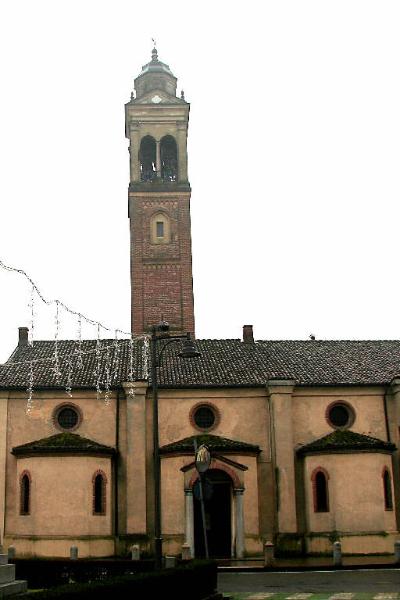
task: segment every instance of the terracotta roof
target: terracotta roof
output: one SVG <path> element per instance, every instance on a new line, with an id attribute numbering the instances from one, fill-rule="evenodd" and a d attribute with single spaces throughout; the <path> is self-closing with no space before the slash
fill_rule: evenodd
<path id="1" fill-rule="evenodd" d="M 25 456 L 35 454 L 43 455 L 44 454 L 98 454 L 111 456 L 116 452 L 114 448 L 100 444 L 94 441 L 72 433 L 61 433 L 48 437 L 44 438 L 14 447 L 11 452 L 15 455 L 20 456 Z"/>
<path id="2" fill-rule="evenodd" d="M 165 349 L 159 371 L 159 384 L 165 387 L 209 387 L 264 386 L 270 378 L 294 379 L 298 385 L 386 385 L 400 373 L 400 341 L 260 341 L 248 344 L 237 340 L 196 340 L 196 347 L 201 353 L 200 357 L 185 360 L 179 357 L 178 344 L 172 344 Z M 30 360 L 40 360 L 34 366 L 34 384 L 35 388 L 48 387 L 65 387 L 68 379 L 68 357 L 73 363 L 71 386 L 75 388 L 93 388 L 96 384 L 97 357 L 96 352 L 96 340 L 82 341 L 82 351 L 91 353 L 83 357 L 83 368 L 77 368 L 77 341 L 58 341 L 58 352 L 62 374 L 58 381 L 54 373 L 54 341 L 35 341 L 33 347 L 26 346 L 18 347 L 9 360 L 0 367 L 0 387 L 27 389 L 29 381 Z M 101 358 L 99 365 L 102 387 L 106 385 L 108 364 L 110 386 L 115 388 L 125 381 L 129 381 L 130 363 L 129 340 L 119 340 L 117 354 L 112 340 L 102 340 Z M 132 367 L 135 380 L 145 379 L 143 368 L 143 341 L 134 341 Z M 108 359 L 105 350 L 108 346 Z"/>
<path id="3" fill-rule="evenodd" d="M 361 452 L 382 451 L 391 452 L 396 449 L 395 445 L 380 439 L 361 434 L 348 430 L 337 430 L 327 435 L 297 449 L 297 454 L 315 454 L 352 451 L 353 452 Z"/>
<path id="4" fill-rule="evenodd" d="M 182 452 L 194 453 L 194 441 L 196 438 L 197 445 L 206 444 L 211 451 L 229 452 L 234 453 L 238 452 L 243 453 L 259 453 L 260 451 L 259 446 L 218 436 L 207 434 L 199 434 L 201 435 L 191 436 L 169 444 L 165 445 L 160 448 L 160 454 L 166 454 Z"/>

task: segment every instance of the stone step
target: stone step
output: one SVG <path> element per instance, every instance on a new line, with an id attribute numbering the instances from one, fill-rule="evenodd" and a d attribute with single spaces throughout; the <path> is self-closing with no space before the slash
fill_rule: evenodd
<path id="1" fill-rule="evenodd" d="M 22 580 L 18 580 L 13 582 L 0 584 L 0 599 L 23 593 L 27 591 L 27 581 Z"/>
<path id="2" fill-rule="evenodd" d="M 6 564 L 8 565 L 1 565 L 0 568 L 0 584 L 2 584 L 12 582 L 15 580 L 15 565 L 11 564 Z"/>
<path id="3" fill-rule="evenodd" d="M 8 564 L 8 554 L 0 554 L 0 565 L 4 565 Z"/>

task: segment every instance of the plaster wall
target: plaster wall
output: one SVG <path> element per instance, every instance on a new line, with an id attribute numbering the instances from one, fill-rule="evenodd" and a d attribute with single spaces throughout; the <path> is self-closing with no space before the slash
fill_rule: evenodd
<path id="1" fill-rule="evenodd" d="M 26 412 L 26 393 L 17 393 L 10 397 L 8 411 L 8 448 L 29 442 L 60 433 L 60 429 L 54 423 L 53 416 L 55 409 L 62 404 L 76 405 L 83 415 L 80 426 L 72 432 L 81 436 L 89 438 L 99 443 L 110 446 L 115 446 L 115 439 L 116 435 L 115 428 L 115 393 L 111 394 L 110 401 L 107 406 L 103 400 L 98 400 L 94 390 L 80 392 L 74 391 L 70 399 L 63 391 L 43 392 L 35 392 L 33 408 L 29 415 Z"/>
<path id="2" fill-rule="evenodd" d="M 306 389 L 297 389 L 294 394 L 292 407 L 293 439 L 295 446 L 306 444 L 332 432 L 333 428 L 326 419 L 326 411 L 329 405 L 334 402 L 345 401 L 351 405 L 355 413 L 355 420 L 350 430 L 359 433 L 386 440 L 386 432 L 383 400 L 384 396 L 384 388 L 344 388 L 336 387 L 331 389 L 324 388 Z"/>
<path id="3" fill-rule="evenodd" d="M 202 403 L 211 403 L 219 413 L 220 418 L 217 426 L 207 432 L 213 435 L 226 437 L 231 439 L 258 445 L 262 451 L 260 460 L 270 460 L 269 447 L 269 420 L 265 390 L 259 389 L 233 389 L 173 390 L 161 390 L 159 396 L 160 446 L 162 446 L 183 438 L 202 433 L 190 421 L 190 412 L 193 407 Z"/>
<path id="4" fill-rule="evenodd" d="M 35 392 L 33 408 L 29 415 L 26 412 L 26 393 L 13 393 L 8 402 L 7 430 L 6 473 L 7 486 L 6 493 L 6 532 L 14 532 L 22 528 L 25 534 L 39 535 L 50 529 L 54 533 L 60 533 L 65 526 L 71 534 L 80 535 L 83 531 L 95 533 L 100 524 L 93 522 L 85 524 L 87 514 L 86 489 L 91 490 L 91 477 L 100 464 L 107 465 L 108 494 L 111 490 L 110 477 L 110 459 L 89 457 L 37 457 L 18 461 L 11 453 L 12 447 L 60 433 L 53 420 L 54 411 L 60 405 L 65 403 L 77 406 L 82 415 L 81 423 L 74 433 L 108 446 L 115 446 L 116 437 L 115 426 L 115 394 L 111 395 L 108 407 L 102 400 L 97 400 L 96 391 L 91 391 L 74 392 L 71 399 L 63 392 Z M 19 507 L 19 491 L 18 474 L 24 469 L 20 466 L 28 459 L 37 472 L 33 485 L 41 499 L 37 509 L 44 512 L 40 517 L 38 512 L 30 517 L 19 517 L 23 519 L 31 519 L 29 527 L 26 520 L 17 524 L 16 518 Z M 79 498 L 84 502 L 82 506 L 71 495 L 70 490 L 76 490 Z M 106 529 L 103 524 L 100 528 L 102 533 Z M 49 497 L 44 496 L 44 490 L 48 491 Z M 72 506 L 77 508 L 78 512 L 72 511 Z M 48 515 L 49 509 L 52 516 L 49 520 Z M 74 467 L 70 461 L 77 461 Z M 80 483 L 84 488 L 79 489 Z"/>
<path id="5" fill-rule="evenodd" d="M 106 457 L 68 456 L 36 456 L 28 458 L 21 458 L 16 461 L 16 471 L 14 479 L 14 487 L 16 494 L 7 516 L 7 536 L 17 535 L 38 537 L 45 536 L 106 536 L 112 534 L 111 503 L 112 480 L 111 475 L 111 459 Z M 106 492 L 106 515 L 93 515 L 93 474 L 98 470 L 102 470 L 107 477 Z M 31 509 L 29 515 L 19 515 L 19 477 L 24 470 L 28 470 L 31 477 Z"/>
<path id="6" fill-rule="evenodd" d="M 332 531 L 358 533 L 389 532 L 396 532 L 395 514 L 393 510 L 385 510 L 382 474 L 383 468 L 387 467 L 391 473 L 391 458 L 390 454 L 370 453 L 351 453 L 347 454 L 338 454 L 309 456 L 305 457 L 305 476 L 306 498 L 307 532 L 327 532 Z M 329 495 L 329 513 L 318 513 L 314 512 L 311 475 L 317 467 L 323 467 L 329 475 L 328 485 Z"/>

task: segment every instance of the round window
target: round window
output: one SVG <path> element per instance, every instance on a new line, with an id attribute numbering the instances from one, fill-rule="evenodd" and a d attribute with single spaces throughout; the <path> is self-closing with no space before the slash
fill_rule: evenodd
<path id="1" fill-rule="evenodd" d="M 78 411 L 75 407 L 69 406 L 62 406 L 56 413 L 56 422 L 59 427 L 64 430 L 71 430 L 75 429 L 78 425 L 80 421 L 80 416 Z"/>
<path id="2" fill-rule="evenodd" d="M 211 429 L 217 426 L 219 422 L 219 413 L 218 409 L 210 404 L 198 404 L 191 409 L 190 414 L 190 421 L 193 427 L 202 431 L 207 431 L 205 430 Z"/>
<path id="3" fill-rule="evenodd" d="M 194 414 L 194 420 L 197 426 L 202 429 L 206 429 L 211 428 L 215 421 L 215 416 L 214 412 L 210 407 L 206 406 L 202 406 L 197 409 Z"/>
<path id="4" fill-rule="evenodd" d="M 354 422 L 355 416 L 354 412 L 350 405 L 344 403 L 335 403 L 329 406 L 327 412 L 327 417 L 328 421 L 332 427 L 337 428 L 347 428 L 351 426 Z"/>

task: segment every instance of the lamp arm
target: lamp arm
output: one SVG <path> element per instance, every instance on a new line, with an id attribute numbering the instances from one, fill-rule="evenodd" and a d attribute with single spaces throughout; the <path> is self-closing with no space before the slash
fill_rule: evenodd
<path id="1" fill-rule="evenodd" d="M 189 334 L 185 334 L 181 335 L 177 335 L 172 337 L 164 338 L 156 336 L 153 337 L 153 343 L 156 344 L 158 340 L 159 341 L 163 339 L 164 343 L 160 351 L 156 357 L 156 367 L 159 367 L 161 363 L 161 358 L 163 354 L 166 347 L 170 345 L 170 344 L 187 338 Z"/>

